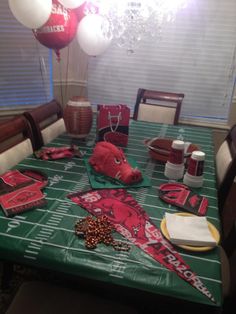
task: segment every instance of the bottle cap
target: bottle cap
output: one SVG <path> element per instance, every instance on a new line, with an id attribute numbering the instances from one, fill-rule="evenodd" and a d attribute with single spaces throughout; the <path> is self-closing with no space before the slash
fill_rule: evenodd
<path id="1" fill-rule="evenodd" d="M 191 159 L 192 158 L 199 161 L 204 160 L 205 160 L 205 153 L 201 151 L 193 151 L 191 155 Z"/>
<path id="2" fill-rule="evenodd" d="M 185 146 L 184 141 L 178 140 L 174 140 L 172 143 L 172 148 L 180 150 L 184 150 Z"/>

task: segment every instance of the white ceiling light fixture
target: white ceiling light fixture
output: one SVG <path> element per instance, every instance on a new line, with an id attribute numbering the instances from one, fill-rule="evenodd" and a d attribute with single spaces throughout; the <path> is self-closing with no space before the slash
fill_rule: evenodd
<path id="1" fill-rule="evenodd" d="M 105 17 L 106 21 L 102 27 L 104 35 L 109 39 L 115 40 L 119 46 L 126 47 L 129 51 L 133 51 L 143 37 L 148 34 L 154 37 L 160 35 L 161 29 L 164 23 L 170 22 L 174 20 L 177 12 L 181 9 L 185 7 L 190 0 L 91 0 L 86 2 L 89 4 L 85 10 L 85 14 L 91 14 L 91 8 L 97 8 L 100 15 Z"/>

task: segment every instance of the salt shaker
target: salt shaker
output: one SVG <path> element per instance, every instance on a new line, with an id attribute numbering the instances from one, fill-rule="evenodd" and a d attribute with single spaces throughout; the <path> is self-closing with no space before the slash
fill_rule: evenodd
<path id="1" fill-rule="evenodd" d="M 184 148 L 185 146 L 183 141 L 179 140 L 173 140 L 171 148 L 170 155 L 167 162 L 166 163 L 165 168 L 164 175 L 170 179 L 172 179 L 177 180 L 182 178 L 184 173 Z"/>
<path id="2" fill-rule="evenodd" d="M 201 151 L 193 151 L 190 158 L 188 168 L 184 176 L 183 182 L 190 187 L 201 187 L 203 184 L 203 174 L 205 157 L 205 153 Z"/>

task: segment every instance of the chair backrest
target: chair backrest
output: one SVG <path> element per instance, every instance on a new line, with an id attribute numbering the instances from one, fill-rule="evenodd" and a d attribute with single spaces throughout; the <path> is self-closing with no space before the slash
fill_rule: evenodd
<path id="1" fill-rule="evenodd" d="M 41 105 L 37 107 L 30 111 L 24 112 L 24 116 L 27 118 L 31 125 L 35 138 L 36 145 L 36 149 L 40 148 L 44 145 L 50 142 L 55 138 L 66 130 L 64 121 L 63 116 L 63 111 L 61 106 L 58 101 L 54 99 L 47 103 Z"/>
<path id="2" fill-rule="evenodd" d="M 31 127 L 29 123 L 26 118 L 22 115 L 16 117 L 6 121 L 0 123 L 0 175 L 16 165 L 25 158 L 31 154 L 32 154 L 35 147 L 35 144 Z"/>
<path id="3" fill-rule="evenodd" d="M 225 139 L 219 148 L 216 154 L 216 171 L 218 190 L 218 199 L 219 209 L 222 213 L 223 208 L 231 187 L 234 181 L 236 174 L 236 123 L 229 131 Z"/>
<path id="4" fill-rule="evenodd" d="M 134 112 L 134 117 L 133 115 L 134 120 L 140 120 L 145 121 L 162 123 L 169 124 L 178 124 L 181 107 L 184 96 L 184 94 L 173 93 L 160 91 L 149 90 L 140 88 L 138 89 L 135 107 Z"/>
<path id="5" fill-rule="evenodd" d="M 137 94 L 137 96 L 134 111 L 134 120 L 139 120 L 152 122 L 156 122 L 168 124 L 178 124 L 181 107 L 184 96 L 184 94 L 181 94 L 166 92 L 157 91 L 139 88 Z"/>

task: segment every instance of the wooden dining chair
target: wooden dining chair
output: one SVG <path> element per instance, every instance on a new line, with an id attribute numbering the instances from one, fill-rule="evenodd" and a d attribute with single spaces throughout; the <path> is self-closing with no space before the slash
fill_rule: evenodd
<path id="1" fill-rule="evenodd" d="M 236 123 L 229 131 L 226 136 L 223 142 L 220 146 L 216 154 L 215 162 L 216 166 L 216 172 L 218 191 L 218 202 L 220 214 L 222 214 L 223 209 L 233 183 L 236 176 Z"/>
<path id="2" fill-rule="evenodd" d="M 232 271 L 233 271 L 230 260 L 232 255 L 236 248 L 236 225 L 235 221 L 236 214 L 234 209 L 235 205 L 232 201 L 230 203 L 231 197 L 232 189 L 235 184 L 234 180 L 236 176 L 236 123 L 228 132 L 225 138 L 219 147 L 216 154 L 215 160 L 217 185 L 218 191 L 218 204 L 222 228 L 221 233 L 221 263 L 222 277 L 223 297 L 227 299 L 231 295 L 232 291 Z"/>
<path id="3" fill-rule="evenodd" d="M 229 257 L 222 244 L 219 247 L 219 251 L 221 266 L 221 272 L 222 288 L 222 292 L 223 300 L 227 298 L 230 293 L 231 287 L 231 273 L 230 266 Z"/>
<path id="4" fill-rule="evenodd" d="M 27 119 L 22 115 L 18 116 L 0 123 L 0 174 L 4 173 L 9 169 L 16 165 L 21 161 L 31 154 L 35 148 L 35 143 L 31 127 Z"/>
<path id="5" fill-rule="evenodd" d="M 224 249 L 226 253 L 229 258 L 232 256 L 236 249 L 236 220 L 234 220 L 232 226 L 227 235 L 222 242 L 222 246 Z"/>
<path id="6" fill-rule="evenodd" d="M 41 105 L 29 111 L 24 112 L 24 116 L 27 118 L 30 123 L 35 137 L 36 143 L 36 149 L 40 148 L 44 145 L 50 142 L 54 139 L 59 135 L 66 131 L 65 125 L 63 117 L 63 112 L 62 108 L 60 104 L 57 100 L 53 99 L 53 100 L 47 103 Z"/>
<path id="7" fill-rule="evenodd" d="M 146 89 L 139 88 L 137 93 L 136 102 L 134 110 L 134 117 L 133 115 L 134 120 L 140 120 L 145 121 L 162 123 L 169 124 L 178 124 L 181 108 L 182 103 L 184 96 L 184 94 L 173 93 L 167 92 L 150 90 Z"/>
<path id="8" fill-rule="evenodd" d="M 235 250 L 236 246 L 236 228 L 235 219 L 236 215 L 232 216 L 234 209 L 231 209 L 229 206 L 235 207 L 235 204 L 228 204 L 227 200 L 230 194 L 236 175 L 236 126 L 235 124 L 228 132 L 225 138 L 217 151 L 215 161 L 218 192 L 218 204 L 222 227 L 221 246 L 222 246 L 221 253 L 222 284 L 224 292 L 226 297 L 230 294 L 230 273 L 233 271 L 230 267 L 230 258 Z"/>

